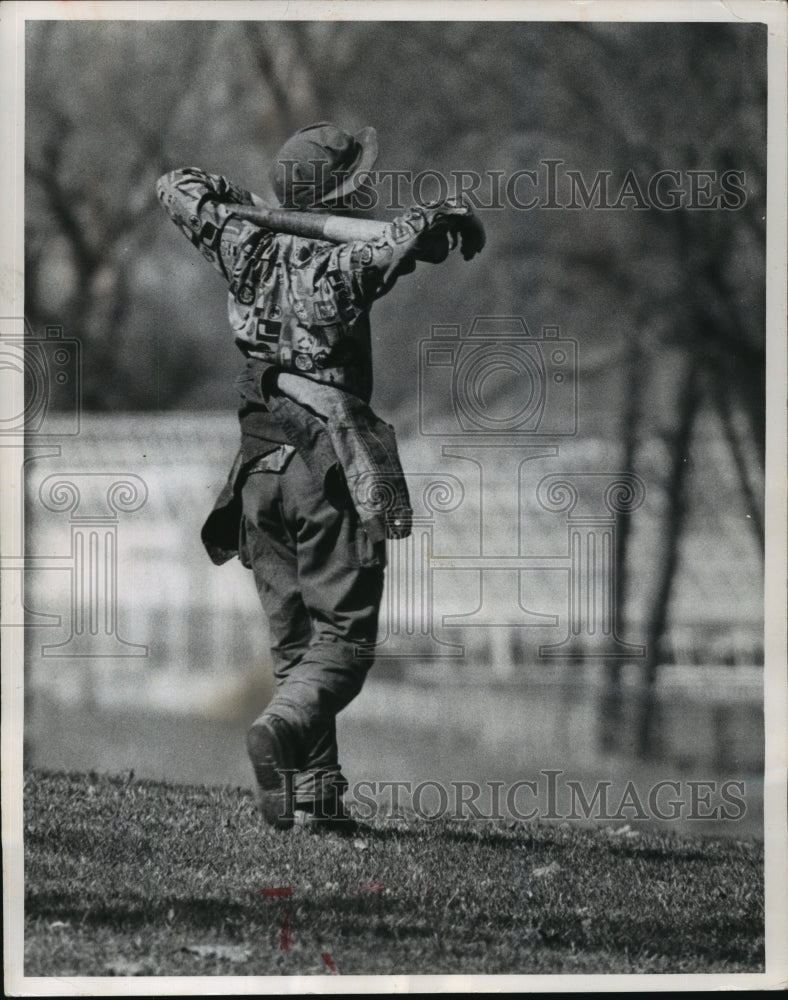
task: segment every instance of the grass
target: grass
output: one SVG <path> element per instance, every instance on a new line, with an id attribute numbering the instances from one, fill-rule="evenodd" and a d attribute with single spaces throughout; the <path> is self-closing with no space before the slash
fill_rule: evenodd
<path id="1" fill-rule="evenodd" d="M 763 970 L 763 853 L 759 842 L 692 838 L 559 826 L 456 821 L 380 820 L 357 837 L 274 831 L 260 825 L 250 793 L 240 789 L 173 786 L 128 778 L 32 771 L 25 786 L 25 972 L 27 976 L 332 974 L 675 973 L 754 972 Z"/>

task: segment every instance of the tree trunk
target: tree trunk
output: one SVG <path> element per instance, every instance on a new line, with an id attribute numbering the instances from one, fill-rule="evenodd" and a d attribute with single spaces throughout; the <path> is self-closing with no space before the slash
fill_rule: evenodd
<path id="1" fill-rule="evenodd" d="M 638 332 L 629 344 L 626 361 L 627 397 L 621 425 L 622 443 L 621 472 L 629 472 L 634 469 L 639 441 L 639 431 L 642 415 L 642 403 L 644 383 L 643 368 L 645 361 Z M 613 659 L 605 662 L 605 684 L 603 690 L 599 723 L 599 745 L 605 751 L 614 751 L 621 746 L 621 736 L 624 726 L 624 709 L 621 677 L 623 664 L 619 659 Z M 614 591 L 615 613 L 614 618 L 621 635 L 624 631 L 628 581 L 627 576 L 628 551 L 631 534 L 631 517 L 618 517 L 616 529 L 616 543 L 614 573 Z"/>
<path id="2" fill-rule="evenodd" d="M 680 545 L 687 514 L 687 488 L 690 450 L 694 425 L 700 402 L 700 367 L 696 357 L 692 354 L 688 359 L 683 381 L 677 402 L 678 420 L 671 442 L 671 466 L 666 484 L 667 504 L 661 535 L 662 551 L 658 554 L 657 582 L 646 634 L 646 651 L 640 695 L 637 742 L 638 756 L 642 759 L 653 759 L 659 756 L 658 725 L 658 708 L 655 697 L 655 689 L 663 639 L 668 619 L 668 610 L 679 557 Z"/>
<path id="3" fill-rule="evenodd" d="M 720 375 L 714 382 L 714 401 L 731 454 L 735 467 L 750 524 L 756 538 L 761 561 L 765 559 L 764 496 L 758 497 L 751 481 L 747 458 L 731 417 L 731 409 L 734 404 L 731 394 L 722 380 L 724 376 Z"/>

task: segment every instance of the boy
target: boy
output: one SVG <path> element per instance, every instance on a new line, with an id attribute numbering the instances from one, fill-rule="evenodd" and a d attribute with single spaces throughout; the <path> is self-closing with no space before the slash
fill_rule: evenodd
<path id="1" fill-rule="evenodd" d="M 368 407 L 372 389 L 369 312 L 373 303 L 420 259 L 441 262 L 460 237 L 466 260 L 483 247 L 483 230 L 467 206 L 452 203 L 414 208 L 385 227 L 379 238 L 336 245 L 266 229 L 247 217 L 263 201 L 222 178 L 188 167 L 163 176 L 156 186 L 162 205 L 203 255 L 229 281 L 229 315 L 236 343 L 248 361 L 239 379 L 241 448 L 227 484 L 203 530 L 203 541 L 217 565 L 237 554 L 252 572 L 270 626 L 276 687 L 273 699 L 247 732 L 247 748 L 254 769 L 261 812 L 268 824 L 287 829 L 299 821 L 314 829 L 349 829 L 353 824 L 341 801 L 347 785 L 338 760 L 335 717 L 359 692 L 371 663 L 384 580 L 386 537 L 404 537 L 409 531 L 409 505 L 392 429 Z M 297 212 L 352 208 L 353 196 L 377 158 L 376 130 L 367 127 L 354 137 L 327 122 L 301 128 L 279 151 L 271 177 L 281 207 Z"/>

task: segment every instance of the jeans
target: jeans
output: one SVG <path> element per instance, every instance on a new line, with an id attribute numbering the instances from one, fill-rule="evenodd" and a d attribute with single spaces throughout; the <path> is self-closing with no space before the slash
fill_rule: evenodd
<path id="1" fill-rule="evenodd" d="M 344 791 L 346 784 L 338 759 L 335 717 L 360 691 L 372 660 L 372 646 L 376 639 L 385 568 L 385 541 L 373 545 L 360 522 L 346 487 L 338 480 L 329 497 L 323 483 L 318 483 L 297 451 L 282 469 L 251 472 L 242 487 L 241 560 L 251 569 L 271 631 L 275 694 L 263 713 L 284 719 L 293 734 L 298 771 L 295 780 L 296 805 L 305 808 Z"/>

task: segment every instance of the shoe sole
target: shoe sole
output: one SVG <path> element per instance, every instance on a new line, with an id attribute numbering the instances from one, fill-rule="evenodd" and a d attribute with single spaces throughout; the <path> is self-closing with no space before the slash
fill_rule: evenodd
<path id="1" fill-rule="evenodd" d="M 257 782 L 257 799 L 259 809 L 266 823 L 279 829 L 290 829 L 294 823 L 294 816 L 292 788 L 283 776 L 283 772 L 293 770 L 288 768 L 280 742 L 273 730 L 267 723 L 263 722 L 254 725 L 247 731 L 247 750 Z"/>

